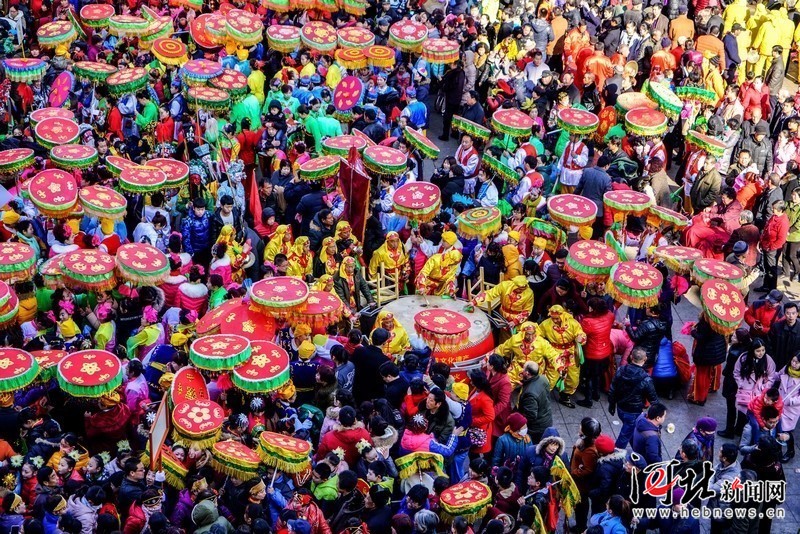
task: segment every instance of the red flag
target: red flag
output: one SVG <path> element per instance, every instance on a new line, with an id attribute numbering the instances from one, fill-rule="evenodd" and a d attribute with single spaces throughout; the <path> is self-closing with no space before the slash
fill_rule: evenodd
<path id="1" fill-rule="evenodd" d="M 253 216 L 254 224 L 254 229 L 259 236 L 266 236 L 268 233 L 268 229 L 263 225 L 261 220 L 262 206 L 258 190 L 257 180 L 253 177 L 250 181 L 249 202 L 249 210 Z"/>
<path id="2" fill-rule="evenodd" d="M 342 193 L 346 201 L 344 217 L 351 225 L 353 234 L 363 243 L 366 221 L 369 216 L 370 186 L 370 179 L 366 173 L 360 156 L 356 147 L 351 147 L 347 159 L 341 162 L 339 178 Z"/>

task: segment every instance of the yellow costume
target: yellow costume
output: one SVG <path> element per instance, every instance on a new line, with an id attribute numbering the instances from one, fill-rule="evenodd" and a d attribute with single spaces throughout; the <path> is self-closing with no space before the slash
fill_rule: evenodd
<path id="1" fill-rule="evenodd" d="M 780 15 L 779 11 L 772 11 L 767 14 L 764 20 L 759 26 L 750 48 L 757 50 L 759 54 L 759 58 L 753 69 L 757 76 L 765 73 L 772 61 L 772 48 L 780 43 L 782 39 L 781 24 L 779 21 Z"/>
<path id="2" fill-rule="evenodd" d="M 722 15 L 724 24 L 722 35 L 724 35 L 730 31 L 734 23 L 738 23 L 744 26 L 749 12 L 746 0 L 733 0 L 735 1 L 726 7 Z"/>
<path id="3" fill-rule="evenodd" d="M 235 228 L 231 225 L 227 224 L 222 227 L 216 244 L 224 243 L 227 247 L 226 254 L 229 257 L 231 266 L 231 280 L 236 283 L 241 283 L 244 278 L 244 271 L 243 267 L 252 247 L 248 244 L 243 245 L 238 242 L 235 237 Z"/>
<path id="4" fill-rule="evenodd" d="M 279 225 L 276 229 L 271 239 L 264 249 L 264 261 L 269 262 L 273 262 L 277 254 L 283 254 L 288 256 L 291 251 L 291 239 L 292 235 L 290 226 L 286 225 Z"/>
<path id="5" fill-rule="evenodd" d="M 537 333 L 537 324 L 528 321 L 522 324 L 519 331 L 496 349 L 496 353 L 505 358 L 509 363 L 507 375 L 513 387 L 519 386 L 521 382 L 521 372 L 526 361 L 535 361 L 539 366 L 541 375 L 547 377 L 551 388 L 555 386 L 558 376 L 556 362 L 561 354 L 546 339 Z"/>
<path id="6" fill-rule="evenodd" d="M 456 291 L 456 281 L 462 256 L 461 252 L 456 249 L 451 249 L 445 252 L 435 254 L 428 259 L 416 279 L 416 288 L 418 294 L 427 295 L 436 295 L 440 296 L 447 295 L 454 298 Z"/>
<path id="7" fill-rule="evenodd" d="M 705 58 L 703 62 L 705 74 L 704 80 L 705 88 L 714 92 L 717 96 L 717 102 L 724 97 L 726 85 L 718 68 L 716 68 Z"/>
<path id="8" fill-rule="evenodd" d="M 534 295 L 528 284 L 527 279 L 521 275 L 502 282 L 477 297 L 476 303 L 480 303 L 500 298 L 500 312 L 505 319 L 512 327 L 516 327 L 528 319 L 533 309 L 534 299 Z"/>
<path id="9" fill-rule="evenodd" d="M 502 252 L 505 262 L 505 268 L 504 279 L 510 279 L 522 275 L 522 264 L 520 260 L 520 254 L 517 245 L 520 239 L 520 235 L 519 232 L 513 230 L 508 232 L 509 242 L 502 247 Z"/>
<path id="10" fill-rule="evenodd" d="M 322 291 L 333 292 L 333 279 L 332 275 L 326 274 L 320 277 L 311 287 L 312 290 Z"/>
<path id="11" fill-rule="evenodd" d="M 387 275 L 393 275 L 399 268 L 400 278 L 402 282 L 409 277 L 410 267 L 409 258 L 402 243 L 401 243 L 397 232 L 392 231 L 387 233 L 386 240 L 373 254 L 369 264 L 369 274 L 372 279 L 376 278 L 380 269 L 382 263 Z"/>
<path id="12" fill-rule="evenodd" d="M 795 27 L 793 20 L 789 17 L 787 9 L 785 7 L 781 7 L 778 11 L 779 16 L 777 20 L 780 36 L 779 43 L 783 49 L 782 55 L 783 57 L 785 68 L 788 64 L 789 53 L 793 42 Z"/>
<path id="13" fill-rule="evenodd" d="M 329 87 L 333 91 L 338 85 L 342 78 L 342 71 L 339 65 L 334 62 L 328 69 L 325 80 L 325 85 Z"/>
<path id="14" fill-rule="evenodd" d="M 339 263 L 336 257 L 337 253 L 337 248 L 333 237 L 327 237 L 323 240 L 319 255 L 319 260 L 325 268 L 325 274 L 332 276 L 339 270 Z"/>
<path id="15" fill-rule="evenodd" d="M 578 386 L 579 378 L 579 363 L 576 359 L 576 353 L 575 346 L 576 342 L 582 344 L 586 342 L 586 336 L 577 320 L 560 305 L 550 307 L 549 318 L 542 322 L 539 327 L 540 334 L 547 339 L 560 354 L 557 360 L 557 368 L 559 375 L 564 378 L 564 387 L 563 394 L 572 395 Z M 555 324 L 560 318 L 560 324 Z"/>
<path id="16" fill-rule="evenodd" d="M 357 247 L 361 245 L 358 240 L 352 233 L 352 228 L 348 221 L 341 220 L 337 224 L 335 233 L 337 241 L 350 241 L 352 247 Z"/>
<path id="17" fill-rule="evenodd" d="M 78 446 L 75 450 L 79 452 L 79 456 L 76 460 L 75 470 L 83 470 L 88 465 L 90 458 L 88 452 L 82 447 Z M 57 469 L 61 459 L 65 453 L 58 449 L 49 459 L 46 465 L 54 469 Z"/>
<path id="18" fill-rule="evenodd" d="M 289 264 L 287 271 L 287 275 L 302 278 L 312 274 L 313 266 L 313 255 L 310 251 L 310 243 L 308 237 L 304 236 L 299 236 L 295 241 L 288 256 Z"/>
<path id="19" fill-rule="evenodd" d="M 388 342 L 383 347 L 385 353 L 390 356 L 396 359 L 404 355 L 410 348 L 410 339 L 405 329 L 394 316 L 391 312 L 383 310 L 378 314 L 373 331 L 378 328 L 383 328 L 387 330 L 390 336 Z M 383 323 L 391 321 L 390 325 Z"/>

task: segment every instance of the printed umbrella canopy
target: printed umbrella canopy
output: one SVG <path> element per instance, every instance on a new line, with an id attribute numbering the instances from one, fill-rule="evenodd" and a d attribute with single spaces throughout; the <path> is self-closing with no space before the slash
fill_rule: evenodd
<path id="1" fill-rule="evenodd" d="M 171 66 L 180 65 L 188 61 L 188 48 L 180 40 L 166 37 L 162 37 L 154 41 L 152 45 L 151 52 L 162 64 Z"/>
<path id="2" fill-rule="evenodd" d="M 264 464 L 290 474 L 301 473 L 310 467 L 310 460 L 311 446 L 308 441 L 282 434 L 265 431 L 260 434 L 258 453 Z"/>
<path id="3" fill-rule="evenodd" d="M 87 145 L 73 144 L 59 145 L 51 148 L 50 154 L 50 158 L 53 163 L 60 168 L 69 170 L 76 169 L 86 169 L 96 164 L 98 160 L 98 151 L 93 147 Z"/>
<path id="4" fill-rule="evenodd" d="M 80 132 L 78 124 L 73 120 L 54 117 L 45 119 L 38 123 L 34 129 L 36 138 L 42 146 L 48 149 L 58 145 L 69 144 L 75 143 L 78 139 Z"/>
<path id="5" fill-rule="evenodd" d="M 60 388 L 75 397 L 83 397 L 96 398 L 112 392 L 122 384 L 123 375 L 120 360 L 115 354 L 104 350 L 84 350 L 70 354 L 59 362 L 56 375 Z"/>
<path id="6" fill-rule="evenodd" d="M 569 253 L 566 260 L 566 270 L 569 275 L 583 284 L 606 281 L 614 265 L 619 262 L 619 256 L 611 247 L 600 241 L 588 240 L 582 240 L 574 243 L 569 249 Z"/>
<path id="7" fill-rule="evenodd" d="M 694 262 L 704 257 L 703 253 L 695 248 L 669 245 L 671 246 L 659 246 L 654 250 L 653 255 L 660 260 L 670 269 L 681 274 L 685 274 L 691 271 L 693 266 Z"/>
<path id="8" fill-rule="evenodd" d="M 156 158 L 147 161 L 146 166 L 151 167 L 155 167 L 165 173 L 167 177 L 164 187 L 168 189 L 178 188 L 188 182 L 189 174 L 189 167 L 186 163 L 170 158 Z"/>
<path id="9" fill-rule="evenodd" d="M 304 305 L 309 296 L 310 290 L 305 282 L 297 278 L 285 276 L 280 276 L 258 281 L 251 287 L 251 297 L 252 305 L 258 310 L 271 315 L 276 318 L 281 319 L 285 318 L 289 312 L 298 310 Z"/>
<path id="10" fill-rule="evenodd" d="M 553 220 L 565 227 L 573 226 L 578 227 L 591 225 L 595 221 L 597 214 L 597 206 L 590 200 L 579 195 L 569 194 L 559 194 L 549 198 L 547 202 L 548 212 Z"/>
<path id="11" fill-rule="evenodd" d="M 700 284 L 710 279 L 717 279 L 730 282 L 735 285 L 739 285 L 742 281 L 745 274 L 742 269 L 727 262 L 722 260 L 707 258 L 702 258 L 695 261 L 692 267 L 692 279 L 695 283 Z"/>
<path id="12" fill-rule="evenodd" d="M 225 418 L 225 412 L 219 404 L 210 400 L 202 399 L 196 399 L 183 402 L 175 406 L 172 412 L 173 432 L 173 439 L 178 442 L 196 446 L 202 449 L 210 447 L 219 440 L 223 422 Z"/>
<path id="13" fill-rule="evenodd" d="M 394 47 L 406 52 L 419 52 L 423 44 L 428 37 L 428 29 L 424 24 L 408 19 L 404 19 L 392 24 L 389 30 L 389 46 Z"/>
<path id="14" fill-rule="evenodd" d="M 32 356 L 33 355 L 40 367 L 40 372 L 37 378 L 40 381 L 45 382 L 55 378 L 58 365 L 58 363 L 70 354 L 66 350 L 52 349 L 48 350 L 31 351 Z"/>
<path id="15" fill-rule="evenodd" d="M 0 244 L 0 280 L 9 281 L 12 283 L 27 281 L 32 277 L 36 267 L 36 254 L 32 247 L 24 243 L 16 242 L 5 242 Z"/>
<path id="16" fill-rule="evenodd" d="M 290 324 L 294 325 L 302 323 L 309 325 L 314 330 L 319 330 L 336 323 L 340 320 L 343 310 L 343 305 L 338 296 L 330 292 L 315 290 L 310 290 L 309 295 L 303 306 L 292 311 L 288 315 L 287 319 Z"/>
<path id="17" fill-rule="evenodd" d="M 96 291 L 107 291 L 116 287 L 117 283 L 115 275 L 115 262 L 114 257 L 98 249 L 82 249 L 64 254 L 60 267 L 63 274 L 65 285 Z"/>
<path id="18" fill-rule="evenodd" d="M 97 185 L 83 187 L 79 193 L 79 198 L 80 204 L 88 215 L 100 218 L 106 218 L 117 220 L 123 218 L 127 204 L 125 197 L 118 192 L 105 186 Z"/>
<path id="19" fill-rule="evenodd" d="M 617 264 L 612 268 L 607 286 L 607 291 L 615 300 L 632 308 L 639 308 L 652 306 L 657 303 L 663 281 L 661 273 L 654 267 L 648 264 L 640 262 L 626 261 Z"/>
<path id="20" fill-rule="evenodd" d="M 532 118 L 520 110 L 513 108 L 501 108 L 493 113 L 491 120 L 492 127 L 498 132 L 517 138 L 525 138 L 530 137 L 534 123 Z"/>
<path id="21" fill-rule="evenodd" d="M 468 239 L 475 238 L 483 239 L 498 232 L 502 227 L 502 218 L 500 210 L 494 207 L 487 208 L 481 207 L 464 210 L 457 218 L 458 226 L 458 233 Z"/>
<path id="22" fill-rule="evenodd" d="M 28 148 L 14 148 L 0 151 L 0 174 L 5 175 L 13 174 L 33 164 L 35 158 L 33 150 Z"/>
<path id="23" fill-rule="evenodd" d="M 300 45 L 301 40 L 300 33 L 300 28 L 295 26 L 275 25 L 267 27 L 267 36 L 269 48 L 284 53 L 294 52 Z"/>
<path id="24" fill-rule="evenodd" d="M 118 72 L 118 68 L 112 65 L 105 63 L 93 61 L 80 61 L 73 64 L 72 69 L 73 73 L 79 78 L 85 78 L 95 83 L 105 82 L 112 74 Z"/>
<path id="25" fill-rule="evenodd" d="M 29 198 L 41 213 L 49 217 L 58 218 L 63 218 L 72 213 L 78 200 L 78 187 L 73 175 L 62 170 L 56 169 L 48 169 L 40 172 L 29 181 L 28 186 Z"/>
<path id="26" fill-rule="evenodd" d="M 254 307 L 240 299 L 232 299 L 212 310 L 198 320 L 196 327 L 197 335 L 201 337 L 218 333 L 240 335 L 252 341 L 262 339 L 276 331 L 275 321 L 272 317 L 260 312 Z"/>
<path id="27" fill-rule="evenodd" d="M 227 440 L 220 442 L 214 443 L 211 449 L 211 464 L 214 469 L 219 472 L 243 480 L 248 480 L 256 476 L 261 459 L 257 453 L 242 443 L 234 440 Z"/>
<path id="28" fill-rule="evenodd" d="M 648 195 L 641 192 L 625 190 L 611 191 L 605 193 L 603 199 L 605 205 L 611 209 L 623 213 L 631 213 L 635 215 L 641 215 L 647 211 L 652 205 L 652 201 Z"/>
<path id="29" fill-rule="evenodd" d="M 427 222 L 433 219 L 438 212 L 441 205 L 441 193 L 439 187 L 434 184 L 426 182 L 411 182 L 405 184 L 396 190 L 393 200 L 394 212 L 416 222 Z"/>
<path id="30" fill-rule="evenodd" d="M 115 257 L 118 274 L 121 278 L 143 286 L 151 286 L 160 284 L 169 276 L 170 266 L 166 254 L 152 245 L 144 243 L 129 243 L 121 245 L 118 249 Z"/>
<path id="31" fill-rule="evenodd" d="M 192 342 L 189 353 L 190 359 L 195 366 L 200 369 L 217 372 L 231 370 L 247 361 L 251 354 L 251 348 L 250 341 L 243 336 L 223 334 L 214 334 L 197 339 Z"/>
<path id="32" fill-rule="evenodd" d="M 40 371 L 39 364 L 32 354 L 24 350 L 12 347 L 0 347 L 0 393 L 7 393 L 24 388 L 31 384 L 36 378 Z"/>
<path id="33" fill-rule="evenodd" d="M 713 330 L 723 335 L 729 335 L 734 332 L 743 321 L 747 306 L 744 298 L 736 286 L 726 280 L 710 279 L 703 282 L 701 289 L 701 295 L 702 309 L 709 320 L 709 324 Z"/>
<path id="34" fill-rule="evenodd" d="M 3 60 L 3 65 L 8 79 L 14 82 L 28 83 L 32 81 L 39 80 L 43 77 L 47 67 L 47 63 L 40 59 L 32 58 L 13 58 Z"/>
<path id="35" fill-rule="evenodd" d="M 290 358 L 286 350 L 272 342 L 261 340 L 251 342 L 251 356 L 246 362 L 236 367 L 231 375 L 231 379 L 235 386 L 248 393 L 270 393 L 283 387 L 291 378 Z"/>
<path id="36" fill-rule="evenodd" d="M 155 167 L 145 166 L 137 166 L 134 168 L 128 168 L 123 170 L 119 177 L 119 187 L 124 191 L 143 194 L 156 192 L 160 190 L 166 183 L 167 178 L 164 172 Z"/>
<path id="37" fill-rule="evenodd" d="M 303 44 L 311 50 L 321 53 L 329 53 L 336 48 L 338 41 L 338 37 L 336 31 L 333 26 L 325 22 L 319 21 L 311 21 L 303 25 L 301 32 L 301 40 Z"/>

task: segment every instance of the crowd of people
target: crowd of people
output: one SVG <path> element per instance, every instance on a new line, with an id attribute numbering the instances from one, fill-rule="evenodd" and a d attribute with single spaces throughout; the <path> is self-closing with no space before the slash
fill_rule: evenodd
<path id="1" fill-rule="evenodd" d="M 4 58 L 44 59 L 42 75 L 20 79 L 7 61 L 2 87 L 0 166 L 12 149 L 32 149 L 34 158 L 8 174 L 0 218 L 0 242 L 30 246 L 37 268 L 20 273 L 4 261 L 0 273 L 19 304 L 10 321 L 2 297 L 0 345 L 30 352 L 100 350 L 113 353 L 125 369 L 122 385 L 93 399 L 62 390 L 53 374 L 0 393 L 0 534 L 381 533 L 697 533 L 708 524 L 712 532 L 770 533 L 784 525 L 770 517 L 784 496 L 733 502 L 722 495 L 733 481 L 781 482 L 795 454 L 794 432 L 800 413 L 800 323 L 789 285 L 800 276 L 800 101 L 783 83 L 800 39 L 800 13 L 781 1 L 654 0 L 314 1 L 136 1 L 111 3 L 123 22 L 157 24 L 159 35 L 187 47 L 184 60 L 160 60 L 151 39 L 86 18 L 82 0 L 10 0 L 0 26 Z M 254 282 L 280 276 L 295 277 L 341 301 L 342 313 L 330 326 L 268 321 L 252 338 L 275 342 L 290 355 L 291 379 L 275 391 L 247 392 L 223 374 L 202 370 L 207 395 L 225 414 L 211 443 L 168 435 L 161 461 L 151 463 L 150 434 L 178 371 L 195 366 L 190 349 L 200 320 L 233 301 L 249 303 Z M 401 294 L 462 300 L 466 315 L 480 309 L 492 312 L 494 348 L 466 372 L 452 368 L 414 331 L 377 304 L 376 289 L 392 279 Z M 96 163 L 68 169 L 77 187 L 107 186 L 124 193 L 125 214 L 103 217 L 79 208 L 58 217 L 46 213 L 26 189 L 36 176 L 59 165 L 30 114 L 52 106 L 72 112 L 79 136 L 71 142 L 96 149 Z M 52 259 L 90 248 L 112 256 L 127 243 L 145 243 L 164 253 L 169 269 L 157 286 L 120 279 L 112 288 L 91 290 L 52 270 Z M 570 246 L 581 241 L 605 242 L 623 260 L 650 265 L 661 278 L 658 296 L 636 306 L 608 282 L 577 276 Z M 730 278 L 747 309 L 734 327 L 723 331 L 700 299 L 700 281 L 654 248 L 684 246 L 741 274 Z M 306 43 L 279 50 L 264 30 L 276 26 L 303 27 L 315 21 L 368 30 L 394 57 L 353 66 L 341 54 Z M 232 440 L 257 451 L 264 430 L 311 443 L 309 468 L 296 473 L 264 463 L 248 478 L 233 477 L 211 457 L 212 442 Z M 345 186 L 338 173 L 311 180 L 303 166 L 330 152 L 329 140 L 346 137 L 399 150 L 406 165 L 390 173 L 346 157 L 364 192 Z M 200 81 L 182 66 L 190 59 L 218 64 L 247 80 L 228 107 L 205 106 L 187 95 Z M 189 178 L 179 185 L 141 194 L 120 183 L 120 158 L 136 168 L 158 157 L 186 163 Z M 674 487 L 666 501 L 644 492 L 647 467 L 675 458 L 674 474 L 687 481 L 710 461 L 709 496 Z M 455 42 L 458 58 L 444 64 L 404 45 L 390 29 L 409 20 L 427 29 L 427 38 Z M 243 45 L 235 36 L 217 41 L 207 13 L 226 14 L 238 8 L 262 20 L 261 38 Z M 439 187 L 441 205 L 425 220 L 395 208 L 400 188 L 425 181 Z M 685 395 L 698 416 L 677 451 L 666 450 L 660 434 L 671 422 L 671 399 Z M 147 71 L 146 81 L 124 94 L 87 73 L 86 62 Z M 597 208 L 588 224 L 570 226 L 548 209 L 549 198 L 578 194 Z M 603 201 L 613 191 L 636 191 L 668 218 L 646 209 L 630 214 Z M 458 227 L 474 207 L 498 214 L 497 229 L 477 237 Z M 517 109 L 533 122 L 523 135 L 510 135 L 492 116 Z M 657 132 L 624 117 L 631 108 L 662 111 L 668 124 Z M 564 110 L 593 112 L 598 127 L 584 134 L 571 130 Z M 361 92 L 354 106 L 341 110 L 336 88 L 354 77 Z M 672 313 L 683 298 L 701 309 L 693 323 Z M 575 429 L 557 428 L 553 413 L 584 414 Z M 689 513 L 701 509 L 756 512 L 701 520 Z M 724 396 L 727 416 L 707 413 L 709 394 Z M 53 46 L 51 28 L 67 22 L 75 35 Z M 432 164 L 415 136 L 420 134 L 441 147 Z M 670 508 L 672 513 L 640 518 L 632 508 Z M 608 429 L 596 409 L 597 402 L 622 424 Z M 454 513 L 447 490 L 473 505 Z M 678 341 L 678 333 L 691 335 L 691 347 Z"/>

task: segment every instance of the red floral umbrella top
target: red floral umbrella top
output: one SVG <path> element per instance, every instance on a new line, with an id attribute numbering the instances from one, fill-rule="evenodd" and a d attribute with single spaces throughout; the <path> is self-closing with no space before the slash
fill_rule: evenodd
<path id="1" fill-rule="evenodd" d="M 205 434 L 214 432 L 221 427 L 225 417 L 224 411 L 220 405 L 210 400 L 202 399 L 195 399 L 197 400 L 185 401 L 175 406 L 172 415 L 173 422 L 179 430 L 192 435 Z"/>
<path id="2" fill-rule="evenodd" d="M 53 207 L 58 207 L 66 209 L 73 205 L 77 202 L 78 194 L 78 188 L 75 179 L 73 175 L 64 171 L 57 169 L 48 169 L 37 174 L 28 184 L 28 190 L 32 200 L 35 204 Z"/>
<path id="3" fill-rule="evenodd" d="M 262 340 L 251 341 L 251 356 L 246 362 L 236 367 L 233 372 L 246 380 L 253 381 L 261 381 L 276 377 L 290 366 L 290 359 L 286 350 L 274 343 Z"/>
<path id="4" fill-rule="evenodd" d="M 293 277 L 282 276 L 261 280 L 252 285 L 251 292 L 251 297 L 257 304 L 269 307 L 282 308 L 293 307 L 305 302 L 309 295 L 309 289 L 307 284 L 301 280 Z"/>
<path id="5" fill-rule="evenodd" d="M 394 203 L 408 209 L 422 209 L 434 207 L 440 201 L 441 197 L 440 189 L 436 185 L 426 182 L 411 182 L 400 187 L 395 193 L 393 200 Z"/>
<path id="6" fill-rule="evenodd" d="M 193 19 L 190 25 L 190 34 L 192 38 L 201 48 L 208 49 L 214 49 L 219 47 L 215 41 L 211 39 L 205 29 L 212 14 L 207 14 L 202 14 Z"/>
<path id="7" fill-rule="evenodd" d="M 402 41 L 422 41 L 428 37 L 428 29 L 424 24 L 410 20 L 402 20 L 395 23 L 391 26 L 389 31 L 390 35 Z"/>
<path id="8" fill-rule="evenodd" d="M 115 262 L 114 257 L 100 250 L 92 249 L 83 249 L 65 254 L 62 263 L 62 270 L 67 270 L 68 272 L 86 276 L 99 276 L 113 273 L 115 266 Z"/>
<path id="9" fill-rule="evenodd" d="M 337 110 L 342 111 L 349 111 L 358 103 L 362 95 L 363 87 L 361 80 L 354 76 L 345 76 L 340 82 L 335 89 L 333 97 L 333 103 Z"/>
<path id="10" fill-rule="evenodd" d="M 707 258 L 702 258 L 694 262 L 694 269 L 713 278 L 723 280 L 740 280 L 745 275 L 742 269 L 725 261 Z"/>
<path id="11" fill-rule="evenodd" d="M 658 290 L 661 286 L 663 282 L 663 278 L 660 272 L 654 267 L 645 263 L 628 261 L 619 264 L 613 274 L 613 282 L 619 284 L 636 291 L 651 291 Z"/>
<path id="12" fill-rule="evenodd" d="M 639 108 L 628 111 L 625 117 L 625 120 L 635 126 L 643 128 L 650 128 L 659 127 L 667 123 L 667 117 L 661 112 L 657 110 L 646 108 Z"/>
<path id="13" fill-rule="evenodd" d="M 739 323 L 743 319 L 747 307 L 744 299 L 739 291 L 734 285 L 729 282 L 724 280 L 711 279 L 704 282 L 701 288 L 701 296 L 704 310 L 720 321 L 727 323 Z"/>
<path id="14" fill-rule="evenodd" d="M 513 108 L 509 108 L 507 109 L 498 109 L 492 116 L 493 120 L 500 124 L 517 129 L 531 129 L 534 123 L 532 118 L 520 110 Z"/>
<path id="15" fill-rule="evenodd" d="M 398 166 L 406 164 L 407 160 L 407 156 L 399 150 L 394 148 L 380 145 L 367 147 L 364 151 L 364 157 L 372 160 L 379 165 L 392 166 Z"/>
<path id="16" fill-rule="evenodd" d="M 547 205 L 549 210 L 558 214 L 562 214 L 567 215 L 573 218 L 592 218 L 596 216 L 597 212 L 597 206 L 590 200 L 582 196 L 571 194 L 560 194 L 552 197 L 548 200 Z"/>
<path id="17" fill-rule="evenodd" d="M 260 18 L 255 14 L 239 9 L 231 9 L 225 16 L 228 25 L 235 31 L 244 34 L 251 34 L 263 31 L 263 24 Z"/>
<path id="18" fill-rule="evenodd" d="M 669 245 L 667 246 L 660 246 L 655 249 L 655 251 L 658 255 L 673 258 L 677 261 L 695 261 L 703 258 L 703 253 L 699 250 L 695 248 L 682 246 Z"/>
<path id="19" fill-rule="evenodd" d="M 52 117 L 41 121 L 36 125 L 35 130 L 37 136 L 46 141 L 55 144 L 68 144 L 75 140 L 79 135 L 79 126 L 72 120 L 56 117 Z"/>
<path id="20" fill-rule="evenodd" d="M 34 150 L 27 148 L 14 148 L 0 151 L 0 166 L 4 166 L 11 165 L 24 160 L 34 155 Z"/>
<path id="21" fill-rule="evenodd" d="M 603 269 L 612 267 L 619 262 L 619 256 L 611 247 L 602 242 L 590 240 L 582 240 L 573 244 L 569 249 L 569 256 L 578 264 L 591 268 L 599 268 Z"/>
<path id="22" fill-rule="evenodd" d="M 104 350 L 86 350 L 73 353 L 61 360 L 59 364 L 59 373 L 67 382 L 84 387 L 90 387 L 99 386 L 107 383 L 120 374 L 121 370 L 120 360 L 114 354 Z"/>
<path id="23" fill-rule="evenodd" d="M 463 315 L 457 312 L 443 309 L 433 309 L 420 311 L 414 317 L 415 324 L 434 334 L 451 335 L 462 333 L 469 330 L 470 326 L 470 321 Z"/>
<path id="24" fill-rule="evenodd" d="M 333 26 L 325 22 L 319 21 L 312 21 L 305 24 L 302 29 L 301 32 L 302 37 L 311 43 L 324 46 L 338 42 L 338 37 L 336 31 Z"/>

